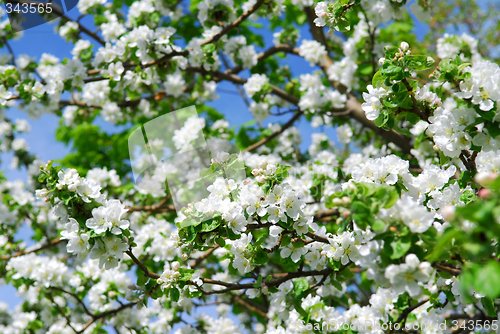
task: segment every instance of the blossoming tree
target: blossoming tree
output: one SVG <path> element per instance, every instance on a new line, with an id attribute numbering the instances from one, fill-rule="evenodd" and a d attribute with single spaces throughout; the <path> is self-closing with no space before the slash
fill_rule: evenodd
<path id="1" fill-rule="evenodd" d="M 39 59 L 5 53 L 0 59 L 0 109 L 16 107 L 35 117 L 48 112 L 62 117 L 56 139 L 72 145 L 73 152 L 57 163 L 42 161 L 30 152 L 19 134 L 30 130 L 29 122 L 0 117 L 1 150 L 14 152 L 14 165 L 27 167 L 27 183 L 1 180 L 0 223 L 0 281 L 14 286 L 24 301 L 12 311 L 0 303 L 0 333 L 10 333 L 268 333 L 379 333 L 408 332 L 441 333 L 483 331 L 496 333 L 500 292 L 500 177 L 500 69 L 498 65 L 498 8 L 488 11 L 471 1 L 345 0 L 317 3 L 310 0 L 208 0 L 191 2 L 150 0 L 81 0 L 77 6 L 82 15 L 92 16 L 97 30 L 62 15 L 56 29 L 61 37 L 74 44 L 71 60 L 45 54 Z M 171 135 L 174 148 L 196 151 L 191 143 L 203 137 L 214 154 L 208 167 L 189 153 L 174 161 L 158 161 L 135 183 L 131 171 L 128 141 L 133 131 L 154 119 L 195 104 L 200 115 L 160 131 Z M 218 111 L 206 105 L 217 98 L 217 84 L 226 81 L 236 85 L 256 121 L 235 131 Z M 169 190 L 167 183 L 169 177 L 196 176 L 207 182 L 206 196 L 176 210 L 175 199 L 183 194 Z M 343 147 L 335 147 L 324 133 L 314 133 L 308 152 L 297 149 L 302 137 L 295 125 L 301 118 L 314 126 L 333 127 Z M 25 222 L 33 231 L 34 245 L 28 248 L 13 236 Z M 301 57 L 312 71 L 295 77 L 287 62 L 288 57 Z M 431 30 L 424 42 L 411 33 L 415 24 L 410 12 L 421 22 L 430 22 Z M 97 116 L 113 124 L 126 125 L 127 130 L 110 135 L 93 123 Z M 10 51 L 9 40 L 15 36 L 3 11 L 0 44 Z M 243 178 L 232 178 L 231 168 L 244 161 Z M 164 140 L 148 140 L 148 150 L 163 149 Z M 270 115 L 281 116 L 283 122 L 261 126 Z M 264 43 L 263 35 L 273 33 L 273 44 Z M 469 33 L 448 34 L 454 26 Z M 242 154 L 229 154 L 235 144 Z"/>

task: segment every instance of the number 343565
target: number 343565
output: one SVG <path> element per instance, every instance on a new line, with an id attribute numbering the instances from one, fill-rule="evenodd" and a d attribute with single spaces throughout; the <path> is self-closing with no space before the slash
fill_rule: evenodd
<path id="1" fill-rule="evenodd" d="M 36 13 L 40 14 L 45 13 L 52 13 L 52 4 L 50 3 L 10 3 L 8 2 L 5 4 L 6 8 L 6 12 L 10 14 L 11 13 L 17 13 L 21 14 L 32 13 L 32 14 Z"/>

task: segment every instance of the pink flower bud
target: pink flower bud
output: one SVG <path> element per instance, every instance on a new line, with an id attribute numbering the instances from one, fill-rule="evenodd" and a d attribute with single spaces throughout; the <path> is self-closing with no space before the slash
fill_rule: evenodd
<path id="1" fill-rule="evenodd" d="M 454 205 L 447 205 L 441 209 L 441 214 L 445 220 L 450 220 L 454 217 L 456 208 Z"/>
<path id="2" fill-rule="evenodd" d="M 484 199 L 488 198 L 491 194 L 491 191 L 489 189 L 483 188 L 480 191 L 479 189 L 478 196 L 483 199 Z"/>

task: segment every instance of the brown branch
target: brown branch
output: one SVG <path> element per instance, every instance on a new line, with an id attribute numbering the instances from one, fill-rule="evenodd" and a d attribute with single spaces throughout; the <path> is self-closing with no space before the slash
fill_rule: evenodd
<path id="1" fill-rule="evenodd" d="M 158 213 L 161 212 L 166 212 L 175 211 L 175 206 L 173 205 L 167 205 L 166 207 L 162 207 L 171 197 L 171 195 L 167 195 L 169 196 L 164 197 L 161 201 L 154 205 L 150 205 L 137 207 L 124 207 L 130 212 L 142 211 Z"/>
<path id="2" fill-rule="evenodd" d="M 298 111 L 287 123 L 280 127 L 280 129 L 274 132 L 274 133 L 267 137 L 251 145 L 242 151 L 244 152 L 248 152 L 252 151 L 261 146 L 267 143 L 278 136 L 293 125 L 302 115 L 302 112 Z"/>
<path id="3" fill-rule="evenodd" d="M 338 216 L 339 214 L 339 212 L 337 208 L 332 209 L 322 210 L 321 210 L 317 212 L 314 216 L 314 219 L 315 221 L 328 220 L 333 216 Z"/>
<path id="4" fill-rule="evenodd" d="M 232 291 L 254 288 L 254 283 L 239 284 L 235 283 L 231 283 L 220 281 L 204 278 L 202 278 L 202 281 L 207 284 L 217 285 L 226 287 L 226 289 L 216 290 L 205 290 L 200 287 L 193 282 L 189 281 L 186 283 L 195 286 L 203 295 L 221 294 Z M 266 286 L 271 287 L 279 286 L 282 283 L 295 278 L 314 276 L 322 276 L 326 273 L 330 273 L 334 271 L 329 267 L 322 270 L 300 271 L 295 272 L 283 273 L 281 277 L 267 282 L 263 282 Z M 351 263 L 350 263 L 340 269 L 343 270 L 348 267 Z"/>
<path id="5" fill-rule="evenodd" d="M 406 88 L 412 100 L 413 104 L 413 112 L 423 120 L 429 123 L 427 115 L 419 109 L 417 101 L 415 97 L 413 89 L 405 77 L 402 81 Z"/>
<path id="6" fill-rule="evenodd" d="M 461 273 L 461 269 L 452 267 L 450 264 L 442 263 L 434 263 L 431 265 L 439 271 L 443 271 L 455 276 L 457 276 Z"/>
<path id="7" fill-rule="evenodd" d="M 71 324 L 71 320 L 64 310 L 62 309 L 60 305 L 55 302 L 50 293 L 46 295 L 49 299 L 56 307 L 61 314 L 66 320 L 67 325 L 76 333 L 78 333 L 78 332 Z"/>
<path id="8" fill-rule="evenodd" d="M 101 38 L 95 33 L 91 31 L 87 28 L 85 26 L 81 25 L 79 21 L 76 21 L 70 18 L 63 13 L 65 12 L 60 11 L 58 6 L 53 6 L 52 9 L 53 13 L 57 15 L 57 17 L 59 17 L 66 22 L 70 21 L 73 22 L 77 23 L 78 27 L 79 30 L 84 33 L 91 37 L 95 40 L 100 44 L 104 46 L 106 44 L 104 40 Z M 33 4 L 37 5 L 42 4 L 46 5 L 45 4 L 44 2 L 27 0 L 12 0 L 12 3 L 29 4 Z"/>
<path id="9" fill-rule="evenodd" d="M 41 251 L 52 247 L 63 241 L 59 238 L 57 238 L 52 240 L 48 243 L 44 245 L 34 249 L 22 251 L 9 255 L 5 255 L 0 258 L 2 260 L 7 260 L 24 255 Z"/>
<path id="10" fill-rule="evenodd" d="M 107 311 L 94 315 L 92 319 L 87 322 L 80 331 L 76 332 L 76 333 L 80 334 L 84 333 L 86 329 L 90 327 L 94 322 L 100 319 L 104 318 L 108 316 L 114 315 L 120 312 L 125 309 L 132 307 L 139 303 L 142 299 L 139 300 L 139 301 L 121 305 L 121 306 L 115 309 Z"/>
<path id="11" fill-rule="evenodd" d="M 478 154 L 478 151 L 474 151 L 472 155 L 471 155 L 469 151 L 463 149 L 459 157 L 463 164 L 464 164 L 468 171 L 473 172 L 477 169 L 476 165 L 475 160 Z"/>
<path id="12" fill-rule="evenodd" d="M 200 265 L 202 261 L 208 258 L 219 246 L 220 245 L 215 245 L 214 247 L 206 251 L 202 256 L 198 258 L 191 264 L 191 268 L 194 268 Z"/>
<path id="13" fill-rule="evenodd" d="M 78 303 L 82 306 L 83 309 L 86 314 L 92 317 L 94 317 L 94 315 L 89 311 L 87 307 L 81 299 L 74 293 L 70 292 L 58 287 L 51 286 L 48 288 L 55 290 L 56 290 L 69 295 L 76 299 Z"/>
<path id="14" fill-rule="evenodd" d="M 249 310 L 254 312 L 267 319 L 267 314 L 258 308 L 251 305 L 243 299 L 238 296 L 234 296 L 234 301 L 242 305 Z"/>
<path id="15" fill-rule="evenodd" d="M 299 51 L 299 49 L 286 44 L 281 44 L 279 45 L 275 45 L 264 51 L 258 54 L 257 61 L 258 63 L 271 56 L 277 53 L 282 52 L 298 55 Z M 229 74 L 236 74 L 244 70 L 245 69 L 241 66 L 239 65 L 232 68 L 227 69 L 224 73 Z"/>
<path id="16" fill-rule="evenodd" d="M 329 242 L 327 238 L 317 235 L 311 232 L 307 232 L 306 235 L 315 241 L 323 243 L 329 244 Z"/>
<path id="17" fill-rule="evenodd" d="M 400 315 L 397 319 L 395 323 L 399 323 L 403 321 L 412 311 L 421 306 L 429 301 L 428 297 L 427 299 L 426 299 L 415 304 L 406 308 Z"/>
<path id="18" fill-rule="evenodd" d="M 268 253 L 272 253 L 276 251 L 280 246 L 284 235 L 284 233 L 280 233 L 277 243 L 271 248 L 270 249 L 266 248 L 263 248 L 264 251 Z"/>
<path id="19" fill-rule="evenodd" d="M 374 131 L 378 135 L 387 141 L 396 144 L 404 153 L 409 154 L 413 148 L 409 139 L 394 130 L 388 131 L 385 130 L 376 126 L 374 122 L 367 119 L 359 101 L 352 93 L 347 93 L 347 87 L 337 82 L 331 81 L 332 86 L 341 93 L 349 95 L 346 104 L 346 110 L 349 111 L 348 116 L 354 119 L 366 127 Z M 314 24 L 314 20 L 316 16 L 313 9 L 310 7 L 306 7 L 305 10 L 311 33 L 314 39 L 322 44 L 328 51 L 328 44 L 324 36 L 323 30 Z M 328 68 L 333 65 L 333 61 L 327 53 L 323 58 L 319 65 L 328 78 L 327 72 Z"/>
<path id="20" fill-rule="evenodd" d="M 243 13 L 240 17 L 230 24 L 224 27 L 219 33 L 215 35 L 211 38 L 201 43 L 201 46 L 211 43 L 216 43 L 220 38 L 231 30 L 237 27 L 243 22 L 252 14 L 258 10 L 261 5 L 266 1 L 264 0 L 258 0 L 253 7 L 248 10 L 247 12 Z"/>
<path id="21" fill-rule="evenodd" d="M 156 279 L 160 278 L 160 275 L 156 273 L 152 272 L 150 272 L 144 264 L 138 259 L 135 256 L 132 252 L 131 249 L 130 249 L 125 252 L 133 261 L 143 272 L 145 276 L 151 278 Z"/>

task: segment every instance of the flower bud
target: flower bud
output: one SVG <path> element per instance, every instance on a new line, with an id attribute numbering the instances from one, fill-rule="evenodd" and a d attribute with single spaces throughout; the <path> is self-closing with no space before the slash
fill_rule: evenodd
<path id="1" fill-rule="evenodd" d="M 342 205 L 343 203 L 343 201 L 339 198 L 335 198 L 332 200 L 332 204 L 337 205 Z"/>
<path id="2" fill-rule="evenodd" d="M 321 256 L 326 256 L 326 251 L 322 250 L 324 251 L 321 251 Z"/>
<path id="3" fill-rule="evenodd" d="M 406 51 L 409 49 L 409 44 L 406 42 L 402 42 L 400 45 L 401 50 Z"/>
<path id="4" fill-rule="evenodd" d="M 180 276 L 181 275 L 180 272 L 177 271 L 173 273 L 172 276 L 174 279 L 178 279 Z"/>
<path id="5" fill-rule="evenodd" d="M 349 197 L 345 196 L 342 197 L 342 202 L 345 204 L 349 204 L 351 203 L 351 199 Z"/>
<path id="6" fill-rule="evenodd" d="M 383 57 L 378 60 L 379 64 L 383 65 L 384 64 L 386 59 Z"/>
<path id="7" fill-rule="evenodd" d="M 253 174 L 251 175 L 258 176 L 256 175 L 260 174 L 261 170 L 259 169 L 253 169 L 251 173 Z"/>
<path id="8" fill-rule="evenodd" d="M 479 189 L 478 196 L 483 199 L 484 199 L 488 198 L 491 194 L 491 191 L 489 189 L 483 188 L 480 191 Z"/>
<path id="9" fill-rule="evenodd" d="M 185 261 L 190 257 L 186 254 L 184 252 L 181 256 L 181 258 L 184 262 Z"/>
<path id="10" fill-rule="evenodd" d="M 108 297 L 111 298 L 112 298 L 116 297 L 117 293 L 114 291 L 109 291 L 108 293 Z"/>
<path id="11" fill-rule="evenodd" d="M 440 151 L 440 149 L 438 145 L 434 145 L 433 148 L 433 150 L 438 151 Z"/>
<path id="12" fill-rule="evenodd" d="M 445 220 L 449 220 L 453 218 L 455 214 L 456 207 L 453 205 L 447 205 L 441 209 L 441 214 Z"/>
<path id="13" fill-rule="evenodd" d="M 397 228 L 394 226 L 390 226 L 389 229 L 390 231 L 395 232 L 397 231 Z"/>
<path id="14" fill-rule="evenodd" d="M 266 177 L 261 175 L 256 177 L 256 181 L 259 183 L 264 183 L 266 181 Z"/>
<path id="15" fill-rule="evenodd" d="M 178 261 L 174 261 L 173 263 L 172 261 L 171 268 L 172 266 L 172 270 L 178 271 L 180 268 L 180 263 Z"/>
<path id="16" fill-rule="evenodd" d="M 350 211 L 343 211 L 342 214 L 343 217 L 345 218 L 349 217 L 350 213 Z"/>
<path id="17" fill-rule="evenodd" d="M 44 189 L 40 189 L 36 190 L 36 197 L 39 199 L 46 197 L 49 193 L 49 191 L 47 189 L 43 188 Z"/>
<path id="18" fill-rule="evenodd" d="M 488 184 L 490 182 L 494 180 L 498 177 L 498 173 L 482 172 L 475 175 L 475 181 L 479 184 L 484 186 Z"/>

